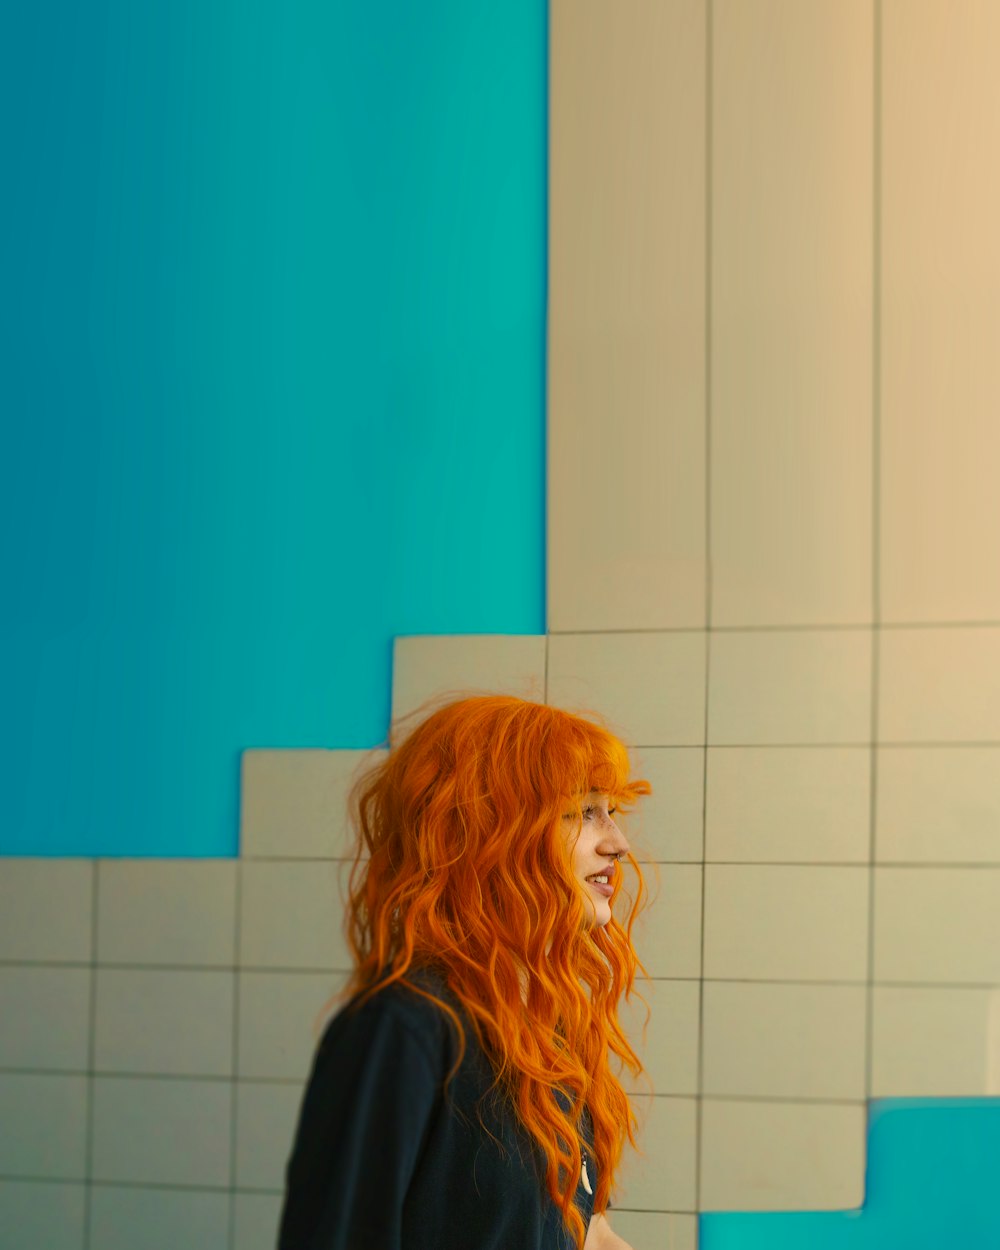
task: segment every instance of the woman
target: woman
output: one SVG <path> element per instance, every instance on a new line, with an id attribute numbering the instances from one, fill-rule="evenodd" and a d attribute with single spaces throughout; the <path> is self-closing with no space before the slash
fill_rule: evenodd
<path id="1" fill-rule="evenodd" d="M 431 714 L 355 785 L 350 802 L 358 839 L 350 880 L 346 925 L 356 967 L 343 995 L 348 1004 L 325 1027 L 307 1084 L 287 1173 L 278 1250 L 629 1250 L 604 1217 L 626 1137 L 635 1146 L 635 1115 L 610 1063 L 610 1053 L 637 1075 L 642 1065 L 617 1024 L 616 1005 L 631 989 L 639 965 L 628 935 L 643 892 L 642 877 L 614 817 L 617 807 L 651 791 L 647 781 L 630 780 L 626 748 L 605 729 L 558 709 L 510 697 L 484 696 L 455 701 Z M 611 908 L 621 889 L 623 858 L 634 869 L 639 887 L 624 926 Z"/>

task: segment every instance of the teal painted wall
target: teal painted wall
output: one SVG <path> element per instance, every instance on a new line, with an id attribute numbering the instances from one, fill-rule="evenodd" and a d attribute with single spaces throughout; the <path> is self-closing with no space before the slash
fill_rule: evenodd
<path id="1" fill-rule="evenodd" d="M 6 452 L 0 460 L 4 818 L 0 854 L 226 856 L 237 853 L 239 750 L 248 747 L 364 747 L 380 742 L 388 729 L 391 637 L 411 633 L 544 633 L 544 389 L 547 9 L 544 0 L 423 0 L 422 4 L 295 0 L 285 4 L 41 0 L 0 17 L 2 359 L 0 389 Z"/>
<path id="2" fill-rule="evenodd" d="M 699 1250 L 993 1250 L 1000 1245 L 1000 1205 L 997 1201 L 997 1160 L 1000 1155 L 1000 1099 L 992 1098 L 880 1099 L 869 1102 L 865 1204 L 855 1211 L 774 1213 L 712 1213 L 699 1216 Z"/>

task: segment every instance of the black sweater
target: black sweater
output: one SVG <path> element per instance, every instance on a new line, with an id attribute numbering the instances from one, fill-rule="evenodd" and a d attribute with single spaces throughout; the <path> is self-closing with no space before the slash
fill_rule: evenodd
<path id="1" fill-rule="evenodd" d="M 542 1151 L 495 1092 L 481 1103 L 485 1132 L 476 1111 L 493 1082 L 492 1068 L 463 1012 L 467 1052 L 445 1098 L 442 1085 L 458 1054 L 454 1028 L 440 1009 L 398 982 L 372 996 L 358 1011 L 341 1010 L 328 1024 L 315 1054 L 286 1171 L 286 1189 L 277 1250 L 569 1250 L 574 1244 L 545 1185 Z M 575 1199 L 586 1228 L 593 1212 L 593 1198 L 581 1176 Z M 423 972 L 418 982 L 457 1007 L 457 1001 L 435 974 Z M 585 1168 L 591 1191 L 596 1191 L 596 1168 L 591 1160 Z M 592 1126 L 586 1111 L 581 1126 L 586 1142 L 592 1143 Z"/>

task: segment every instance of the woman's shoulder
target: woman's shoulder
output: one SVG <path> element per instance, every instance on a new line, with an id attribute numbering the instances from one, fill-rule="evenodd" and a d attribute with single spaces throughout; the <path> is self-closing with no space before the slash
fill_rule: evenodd
<path id="1" fill-rule="evenodd" d="M 449 1017 L 436 1000 L 442 1000 L 461 1016 L 461 1006 L 449 988 L 444 973 L 433 966 L 407 970 L 405 978 L 377 988 L 373 992 L 359 991 L 342 1006 L 326 1024 L 319 1045 L 320 1050 L 344 1043 L 345 1038 L 356 1037 L 360 1044 L 374 1033 L 396 1033 L 422 1050 L 435 1068 L 448 1061 L 450 1036 Z"/>

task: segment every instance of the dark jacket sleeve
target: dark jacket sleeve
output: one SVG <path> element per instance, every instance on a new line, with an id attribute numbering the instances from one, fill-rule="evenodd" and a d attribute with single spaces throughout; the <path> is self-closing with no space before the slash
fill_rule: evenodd
<path id="1" fill-rule="evenodd" d="M 439 1081 L 428 1045 L 390 1001 L 377 994 L 356 1013 L 341 1012 L 328 1026 L 316 1053 L 303 1098 L 292 1151 L 286 1170 L 286 1190 L 279 1231 L 278 1250 L 399 1250 L 404 1198 L 439 1098 Z"/>

